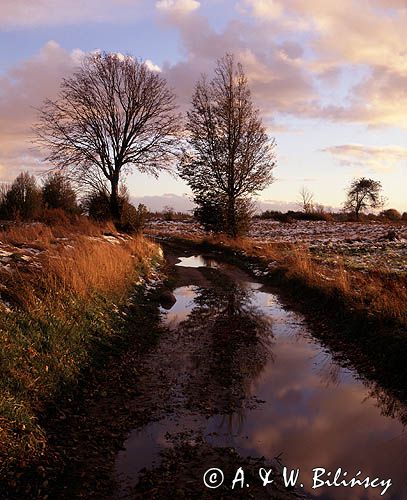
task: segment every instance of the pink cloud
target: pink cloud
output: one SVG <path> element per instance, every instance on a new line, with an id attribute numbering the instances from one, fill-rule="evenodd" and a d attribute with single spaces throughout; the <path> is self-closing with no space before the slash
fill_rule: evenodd
<path id="1" fill-rule="evenodd" d="M 39 153 L 31 147 L 31 128 L 36 118 L 35 108 L 40 106 L 44 98 L 52 98 L 56 96 L 61 79 L 71 73 L 84 54 L 79 50 L 68 52 L 61 48 L 56 42 L 50 41 L 32 58 L 22 62 L 0 77 L 0 142 L 2 146 L 0 153 L 0 163 L 3 167 L 0 171 L 0 178 L 4 180 L 13 177 L 20 169 L 33 168 L 39 168 Z"/>
<path id="2" fill-rule="evenodd" d="M 68 2 L 65 0 L 1 0 L 0 5 L 0 27 L 9 28 L 50 25 L 56 25 L 87 22 L 95 22 L 128 20 L 129 16 L 136 16 L 142 13 L 140 6 L 144 0 L 71 0 Z"/>

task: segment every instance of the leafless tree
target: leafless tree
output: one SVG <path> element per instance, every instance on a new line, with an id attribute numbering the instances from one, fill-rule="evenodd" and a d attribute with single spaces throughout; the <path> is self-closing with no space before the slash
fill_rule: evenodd
<path id="1" fill-rule="evenodd" d="M 180 175 L 189 185 L 194 193 L 196 199 L 205 199 L 207 195 L 216 196 L 225 207 L 226 231 L 234 237 L 237 233 L 237 206 L 241 200 L 260 191 L 273 181 L 272 170 L 275 165 L 275 140 L 269 138 L 259 116 L 259 111 L 254 108 L 246 77 L 241 64 L 236 63 L 233 55 L 228 54 L 217 62 L 214 78 L 210 81 L 203 75 L 196 85 L 191 110 L 187 113 L 188 148 L 184 155 L 179 168 Z"/>
<path id="2" fill-rule="evenodd" d="M 46 100 L 40 112 L 38 124 L 34 127 L 38 144 L 47 150 L 45 160 L 69 174 L 75 180 L 98 189 L 103 185 L 108 186 L 112 217 L 119 219 L 119 187 L 123 173 L 132 168 L 156 175 L 160 169 L 167 169 L 177 143 L 176 135 L 179 129 L 179 117 L 176 113 L 175 97 L 159 73 L 151 71 L 144 63 L 130 56 L 125 57 L 111 53 L 94 53 L 85 57 L 81 66 L 73 76 L 62 81 L 59 97 L 56 101 Z"/>
<path id="3" fill-rule="evenodd" d="M 314 210 L 314 195 L 309 189 L 304 186 L 300 189 L 299 196 L 299 203 L 297 203 L 301 206 L 305 213 L 312 213 Z"/>
<path id="4" fill-rule="evenodd" d="M 362 211 L 368 208 L 381 208 L 384 204 L 384 199 L 381 195 L 382 186 L 380 182 L 362 177 L 353 180 L 347 192 L 347 199 L 344 205 L 345 210 L 353 212 L 358 221 Z"/>

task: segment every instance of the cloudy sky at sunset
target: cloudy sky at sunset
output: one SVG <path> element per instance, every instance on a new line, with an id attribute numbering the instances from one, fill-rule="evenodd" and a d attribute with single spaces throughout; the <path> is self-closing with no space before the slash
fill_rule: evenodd
<path id="1" fill-rule="evenodd" d="M 257 105 L 271 134 L 277 141 L 278 166 L 275 170 L 275 182 L 261 194 L 260 199 L 284 208 L 295 202 L 302 186 L 306 185 L 323 205 L 338 207 L 342 204 L 346 187 L 354 176 L 367 176 L 381 181 L 389 206 L 407 212 L 407 0 L 157 0 L 0 0 L 0 181 L 10 180 L 22 170 L 38 171 L 40 155 L 30 145 L 30 128 L 35 119 L 35 109 L 47 97 L 55 97 L 62 77 L 70 74 L 86 52 L 98 49 L 132 54 L 147 61 L 154 70 L 161 71 L 175 90 L 182 111 L 188 107 L 194 83 L 202 72 L 210 73 L 217 58 L 227 52 L 233 52 L 243 64 Z M 157 179 L 137 174 L 128 179 L 132 195 L 153 200 L 165 194 L 165 203 L 177 205 L 177 197 L 189 191 L 181 181 L 166 174 Z"/>

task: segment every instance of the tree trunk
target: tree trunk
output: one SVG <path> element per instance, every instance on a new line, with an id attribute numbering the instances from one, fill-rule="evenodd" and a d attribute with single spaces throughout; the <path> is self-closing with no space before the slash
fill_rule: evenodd
<path id="1" fill-rule="evenodd" d="M 112 218 L 115 223 L 120 221 L 121 215 L 120 205 L 119 192 L 119 181 L 118 177 L 114 177 L 111 181 L 110 205 L 110 209 Z"/>
<path id="2" fill-rule="evenodd" d="M 228 201 L 227 212 L 227 233 L 234 238 L 237 236 L 237 231 L 236 210 L 236 205 L 235 198 L 233 197 L 229 197 Z"/>

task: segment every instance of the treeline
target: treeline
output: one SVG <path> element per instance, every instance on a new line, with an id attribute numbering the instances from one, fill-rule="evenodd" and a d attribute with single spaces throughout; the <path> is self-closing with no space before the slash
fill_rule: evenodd
<path id="1" fill-rule="evenodd" d="M 79 197 L 71 181 L 60 172 L 49 173 L 39 185 L 35 177 L 27 172 L 23 172 L 17 176 L 13 182 L 0 184 L 0 220 L 20 222 L 29 222 L 38 221 L 50 224 L 62 224 L 73 223 L 79 217 L 88 216 L 97 221 L 105 221 L 111 219 L 111 207 L 109 193 L 103 189 L 95 189 Z M 136 207 L 130 203 L 127 190 L 123 185 L 118 195 L 121 217 L 118 225 L 121 230 L 129 233 L 138 232 L 143 228 L 148 214 L 147 208 L 141 204 Z"/>
<path id="2" fill-rule="evenodd" d="M 357 218 L 354 213 L 340 212 L 335 212 L 315 211 L 313 212 L 297 211 L 290 210 L 286 212 L 267 210 L 256 216 L 261 219 L 267 219 L 287 223 L 298 221 L 329 221 L 342 222 L 365 221 L 392 222 L 403 221 L 407 221 L 407 212 L 401 213 L 395 209 L 388 209 L 376 214 L 371 213 L 365 214 L 361 214 Z"/>

